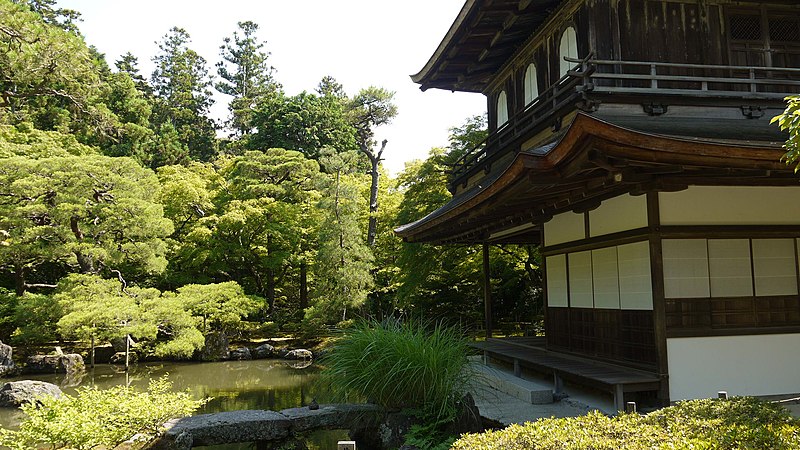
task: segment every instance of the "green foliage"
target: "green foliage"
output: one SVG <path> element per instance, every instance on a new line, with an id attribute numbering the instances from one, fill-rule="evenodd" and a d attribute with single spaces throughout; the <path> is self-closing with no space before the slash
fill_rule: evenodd
<path id="1" fill-rule="evenodd" d="M 62 262 L 83 274 L 117 270 L 127 275 L 161 273 L 166 266 L 164 238 L 172 232 L 172 223 L 163 217 L 163 209 L 158 202 L 160 187 L 155 174 L 127 158 L 114 158 L 96 155 L 63 156 L 34 159 L 18 156 L 5 159 L 0 170 L 0 228 L 9 233 L 8 245 L 0 246 L 0 267 L 16 273 L 19 293 L 25 290 L 25 274 L 47 262 Z"/>
<path id="2" fill-rule="evenodd" d="M 132 387 L 120 386 L 105 390 L 88 387 L 79 388 L 76 396 L 64 395 L 58 399 L 48 396 L 40 398 L 38 404 L 29 404 L 22 407 L 25 417 L 18 431 L 0 429 L 0 444 L 18 450 L 44 447 L 78 449 L 113 448 L 137 434 L 143 435 L 143 439 L 137 443 L 143 444 L 161 432 L 161 425 L 169 419 L 188 416 L 208 400 L 193 400 L 187 392 L 171 392 L 171 384 L 164 378 L 156 380 L 152 380 L 146 392 L 138 392 Z"/>
<path id="3" fill-rule="evenodd" d="M 284 148 L 299 151 L 309 158 L 318 160 L 323 149 L 328 148 L 341 152 L 356 149 L 356 129 L 351 125 L 343 100 L 331 95 L 318 96 L 312 93 L 304 92 L 294 96 L 287 96 L 281 92 L 276 92 L 262 98 L 253 112 L 252 122 L 257 131 L 247 139 L 247 149 Z"/>
<path id="4" fill-rule="evenodd" d="M 787 106 L 784 112 L 772 119 L 772 123 L 777 122 L 781 129 L 788 132 L 789 136 L 785 144 L 786 153 L 783 158 L 787 165 L 795 165 L 795 172 L 800 171 L 800 96 L 791 96 L 787 98 Z"/>
<path id="5" fill-rule="evenodd" d="M 306 317 L 325 317 L 328 322 L 333 323 L 347 319 L 347 310 L 364 305 L 368 293 L 373 284 L 371 270 L 374 257 L 364 238 L 359 215 L 367 209 L 363 196 L 360 192 L 360 180 L 358 176 L 344 173 L 343 166 L 345 162 L 340 154 L 330 156 L 325 164 L 329 167 L 336 167 L 336 171 L 326 182 L 325 193 L 318 206 L 322 211 L 323 217 L 319 227 L 319 247 L 316 263 L 313 269 L 317 282 L 315 290 L 316 299 L 312 307 L 306 311 Z"/>
<path id="6" fill-rule="evenodd" d="M 93 337 L 102 343 L 128 335 L 141 339 L 155 339 L 157 332 L 156 326 L 147 320 L 141 303 L 147 299 L 159 298 L 160 294 L 156 289 L 125 288 L 118 280 L 103 279 L 92 275 L 73 274 L 60 281 L 58 293 L 54 296 L 64 313 L 58 322 L 58 328 L 61 335 L 87 342 Z"/>
<path id="7" fill-rule="evenodd" d="M 15 156 L 24 156 L 36 159 L 52 157 L 60 157 L 90 155 L 96 153 L 96 149 L 80 143 L 73 134 L 65 134 L 55 131 L 43 131 L 35 129 L 31 123 L 23 122 L 14 126 L 0 124 L 0 158 L 9 158 Z"/>
<path id="8" fill-rule="evenodd" d="M 203 332 L 220 331 L 228 333 L 236 333 L 245 325 L 242 319 L 248 315 L 254 313 L 259 307 L 261 302 L 250 296 L 245 295 L 241 287 L 235 281 L 215 284 L 199 285 L 185 285 L 177 290 L 177 297 L 180 302 L 193 316 L 201 318 Z"/>
<path id="9" fill-rule="evenodd" d="M 467 358 L 468 348 L 465 339 L 457 329 L 446 327 L 439 323 L 432 325 L 414 321 L 404 322 L 391 319 L 380 322 L 363 322 L 348 331 L 337 341 L 329 355 L 325 358 L 323 376 L 330 383 L 333 393 L 342 397 L 354 394 L 384 406 L 394 408 L 412 408 L 418 410 L 425 419 L 436 421 L 446 421 L 455 418 L 457 401 L 463 397 L 471 374 Z"/>
<path id="10" fill-rule="evenodd" d="M 215 156 L 217 149 L 214 122 L 206 116 L 213 101 L 210 89 L 211 85 L 205 59 L 188 47 L 190 36 L 183 28 L 173 27 L 163 38 L 159 45 L 160 52 L 153 59 L 156 66 L 151 79 L 154 92 L 158 99 L 154 107 L 155 116 L 153 121 L 159 126 L 170 123 L 174 126 L 180 138 L 181 143 L 185 144 L 194 160 L 209 161 Z"/>
<path id="11" fill-rule="evenodd" d="M 580 417 L 556 419 L 544 419 L 523 425 L 512 425 L 502 430 L 464 436 L 453 444 L 453 450 L 468 449 L 550 450 L 575 449 L 597 450 L 694 449 L 729 449 L 754 450 L 761 449 L 786 450 L 800 448 L 800 423 L 781 406 L 763 402 L 756 399 L 739 397 L 728 400 L 695 400 L 682 402 L 674 406 L 655 411 L 647 415 L 627 414 L 611 418 L 596 411 Z"/>
<path id="12" fill-rule="evenodd" d="M 445 422 L 428 422 L 423 424 L 416 424 L 412 425 L 408 432 L 404 437 L 404 446 L 411 446 L 421 450 L 448 450 L 457 439 L 457 436 L 450 436 L 440 431 L 448 424 Z"/>
<path id="13" fill-rule="evenodd" d="M 10 318 L 15 326 L 11 339 L 15 345 L 34 345 L 52 342 L 57 339 L 56 330 L 53 325 L 62 317 L 63 311 L 60 304 L 50 296 L 26 292 L 23 296 L 12 299 L 3 294 L 3 302 L 14 305 L 13 312 Z"/>
<path id="14" fill-rule="evenodd" d="M 257 40 L 256 36 L 259 26 L 255 23 L 250 21 L 238 22 L 238 31 L 234 31 L 232 38 L 227 37 L 223 39 L 224 44 L 220 48 L 221 61 L 217 63 L 217 73 L 222 79 L 214 85 L 218 91 L 233 97 L 229 105 L 230 117 L 227 124 L 234 131 L 236 136 L 243 136 L 251 133 L 254 127 L 253 118 L 254 107 L 266 96 L 275 93 L 280 90 L 280 85 L 273 79 L 273 69 L 267 62 L 270 53 L 263 52 L 264 43 Z"/>

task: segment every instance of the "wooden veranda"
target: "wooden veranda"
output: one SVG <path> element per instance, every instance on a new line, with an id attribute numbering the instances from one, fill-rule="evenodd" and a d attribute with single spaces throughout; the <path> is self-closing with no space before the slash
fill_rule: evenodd
<path id="1" fill-rule="evenodd" d="M 625 408 L 625 393 L 638 392 L 659 391 L 661 381 L 656 373 L 602 362 L 569 354 L 551 351 L 545 349 L 545 337 L 515 337 L 501 339 L 488 337 L 485 341 L 475 342 L 470 345 L 483 352 L 484 356 L 511 363 L 516 376 L 520 376 L 523 368 L 553 377 L 555 394 L 562 392 L 564 380 L 575 382 L 613 394 L 615 407 L 621 411 Z"/>

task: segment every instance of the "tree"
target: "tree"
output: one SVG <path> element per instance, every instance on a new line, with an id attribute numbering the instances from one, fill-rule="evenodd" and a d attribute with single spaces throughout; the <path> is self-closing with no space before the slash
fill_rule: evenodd
<path id="1" fill-rule="evenodd" d="M 154 120 L 156 127 L 170 122 L 175 128 L 182 142 L 188 148 L 190 156 L 196 160 L 209 161 L 216 153 L 217 147 L 214 122 L 207 117 L 210 106 L 214 103 L 210 91 L 211 83 L 209 78 L 205 59 L 188 47 L 190 36 L 183 28 L 173 27 L 163 38 L 159 45 L 160 52 L 153 59 L 156 66 L 151 79 L 154 91 L 157 98 Z"/>
<path id="2" fill-rule="evenodd" d="M 127 53 L 121 56 L 120 59 L 115 62 L 116 67 L 119 72 L 128 74 L 134 82 L 137 89 L 144 94 L 148 96 L 152 95 L 152 89 L 145 78 L 140 72 L 138 66 L 138 58 L 128 51 Z"/>
<path id="3" fill-rule="evenodd" d="M 160 273 L 166 266 L 164 238 L 172 232 L 172 223 L 163 216 L 163 210 L 159 202 L 159 183 L 153 172 L 143 168 L 130 158 L 114 158 L 90 154 L 79 156 L 58 156 L 36 159 L 17 156 L 5 159 L 0 167 L 0 228 L 8 233 L 9 245 L 0 246 L 0 267 L 13 273 L 18 296 L 31 287 L 27 280 L 28 274 L 49 261 L 66 264 L 70 270 L 86 274 L 146 275 Z"/>
<path id="4" fill-rule="evenodd" d="M 371 178 L 369 208 L 370 214 L 367 238 L 367 242 L 370 247 L 374 247 L 376 241 L 378 201 L 378 189 L 380 173 L 379 166 L 388 140 L 382 140 L 380 149 L 376 152 L 374 148 L 376 144 L 374 137 L 375 127 L 388 124 L 397 114 L 397 107 L 392 102 L 395 93 L 381 88 L 369 87 L 360 91 L 351 101 L 350 106 L 351 117 L 357 133 L 357 141 L 360 151 L 367 156 L 371 164 L 370 174 Z"/>
<path id="5" fill-rule="evenodd" d="M 207 334 L 213 331 L 222 332 L 228 334 L 240 331 L 243 318 L 253 313 L 258 309 L 260 302 L 251 296 L 247 296 L 239 285 L 235 282 L 226 282 L 224 283 L 199 285 L 195 284 L 186 285 L 178 289 L 176 295 L 180 302 L 192 315 L 201 319 L 202 331 Z"/>
<path id="6" fill-rule="evenodd" d="M 5 0 L 0 0 L 0 100 L 0 120 L 8 123 L 33 122 L 39 129 L 67 131 L 83 125 L 92 127 L 96 113 L 90 106 L 93 92 L 99 87 L 100 79 L 91 52 L 79 36 L 56 26 L 45 22 L 40 14 L 33 12 L 38 6 L 46 6 L 53 2 L 41 1 L 18 4 Z M 48 13 L 42 8 L 43 15 Z"/>
<path id="7" fill-rule="evenodd" d="M 346 320 L 348 311 L 363 305 L 373 283 L 371 271 L 373 258 L 370 248 L 365 244 L 359 221 L 360 212 L 363 208 L 358 176 L 346 172 L 347 168 L 352 167 L 351 154 L 334 154 L 324 158 L 323 163 L 331 174 L 325 182 L 324 193 L 319 205 L 323 215 L 319 233 L 319 248 L 315 268 L 316 289 L 314 306 L 305 313 L 307 318 L 324 318 L 329 322 L 340 314 L 342 321 Z"/>
<path id="8" fill-rule="evenodd" d="M 82 20 L 80 13 L 72 9 L 56 8 L 56 0 L 11 0 L 15 3 L 26 6 L 33 12 L 39 15 L 44 23 L 58 27 L 77 35 L 79 32 L 76 23 Z"/>
<path id="9" fill-rule="evenodd" d="M 772 123 L 777 122 L 781 129 L 788 132 L 789 136 L 785 144 L 786 153 L 783 158 L 788 165 L 795 165 L 795 172 L 800 171 L 800 96 L 791 96 L 787 98 L 787 106 L 784 112 L 772 119 Z"/>
<path id="10" fill-rule="evenodd" d="M 252 115 L 255 106 L 264 96 L 272 94 L 280 90 L 280 86 L 274 79 L 273 74 L 274 68 L 268 64 L 269 53 L 262 51 L 265 43 L 257 40 L 256 36 L 259 26 L 255 23 L 250 21 L 238 22 L 239 32 L 234 31 L 233 36 L 224 38 L 224 43 L 220 48 L 221 61 L 217 63 L 217 72 L 221 80 L 214 85 L 218 91 L 233 97 L 229 105 L 230 117 L 227 124 L 234 131 L 234 135 L 240 137 L 250 134 L 254 128 Z"/>
<path id="11" fill-rule="evenodd" d="M 462 125 L 450 128 L 450 140 L 447 153 L 447 163 L 452 164 L 469 152 L 474 149 L 488 137 L 487 118 L 485 112 L 483 115 L 478 115 L 467 118 Z"/>
<path id="12" fill-rule="evenodd" d="M 347 112 L 341 99 L 328 95 L 319 96 L 312 93 L 303 92 L 295 96 L 288 96 L 279 92 L 262 99 L 253 114 L 253 124 L 257 131 L 247 139 L 247 149 L 285 148 L 299 151 L 309 159 L 319 159 L 323 149 L 330 148 L 341 152 L 356 149 L 356 136 L 355 129 L 348 120 Z"/>

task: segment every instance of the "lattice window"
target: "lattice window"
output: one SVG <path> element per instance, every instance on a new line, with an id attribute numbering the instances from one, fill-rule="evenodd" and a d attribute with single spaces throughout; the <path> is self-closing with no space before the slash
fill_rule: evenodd
<path id="1" fill-rule="evenodd" d="M 800 43 L 800 21 L 795 18 L 782 17 L 778 18 L 769 18 L 769 30 L 770 40 L 773 42 L 787 42 Z"/>
<path id="2" fill-rule="evenodd" d="M 762 28 L 760 15 L 732 14 L 729 19 L 730 27 L 730 35 L 732 39 L 737 40 L 757 41 L 762 40 Z"/>

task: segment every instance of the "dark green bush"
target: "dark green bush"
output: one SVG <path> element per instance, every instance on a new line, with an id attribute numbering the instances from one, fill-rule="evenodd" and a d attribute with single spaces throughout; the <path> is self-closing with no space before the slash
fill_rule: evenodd
<path id="1" fill-rule="evenodd" d="M 334 394 L 342 398 L 352 395 L 392 408 L 408 408 L 418 410 L 420 416 L 436 421 L 444 421 L 455 417 L 457 401 L 464 395 L 470 376 L 467 357 L 468 349 L 466 340 L 458 330 L 438 324 L 426 324 L 412 321 L 404 323 L 396 320 L 387 320 L 382 322 L 362 322 L 352 327 L 339 339 L 323 362 L 323 379 L 328 381 Z"/>
<path id="2" fill-rule="evenodd" d="M 778 450 L 800 449 L 800 421 L 791 417 L 787 411 L 780 406 L 745 397 L 738 397 L 727 400 L 691 400 L 641 416 L 633 414 L 622 415 L 611 418 L 596 411 L 576 418 L 544 419 L 523 425 L 513 425 L 502 430 L 464 436 L 453 444 L 452 450 L 485 450 L 492 449 L 525 450 L 649 450 L 653 449 Z"/>

